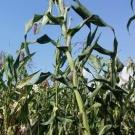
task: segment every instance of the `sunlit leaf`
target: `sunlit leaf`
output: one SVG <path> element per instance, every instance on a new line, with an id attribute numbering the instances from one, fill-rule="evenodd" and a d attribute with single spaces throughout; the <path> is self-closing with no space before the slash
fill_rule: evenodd
<path id="1" fill-rule="evenodd" d="M 17 88 L 21 89 L 22 88 L 25 86 L 32 85 L 38 83 L 40 83 L 50 76 L 52 74 L 50 72 L 44 73 L 40 73 L 39 71 L 37 72 L 36 72 L 30 75 L 22 80 L 18 83 Z"/>
<path id="2" fill-rule="evenodd" d="M 112 126 L 113 125 L 106 125 L 100 130 L 99 135 L 103 135 L 107 133 L 110 129 Z"/>

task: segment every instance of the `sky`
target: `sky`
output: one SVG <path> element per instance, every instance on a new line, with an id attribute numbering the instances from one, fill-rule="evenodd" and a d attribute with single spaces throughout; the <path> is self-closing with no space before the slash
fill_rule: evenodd
<path id="1" fill-rule="evenodd" d="M 24 27 L 27 21 L 32 18 L 34 14 L 43 14 L 46 9 L 48 4 L 48 0 L 11 0 L 13 1 L 5 0 L 1 0 L 0 9 L 0 51 L 5 51 L 3 52 L 9 53 L 15 56 L 16 51 L 24 40 Z M 118 52 L 118 58 L 119 56 L 122 61 L 124 61 L 129 57 L 135 58 L 135 26 L 133 22 L 133 24 L 130 28 L 130 35 L 126 29 L 126 25 L 129 18 L 133 15 L 130 6 L 130 1 L 128 0 L 80 0 L 93 14 L 97 14 L 110 25 L 114 27 L 118 41 L 119 45 Z M 50 45 L 32 45 L 34 46 L 30 46 L 31 53 L 32 52 L 36 52 L 36 56 L 35 54 L 33 61 L 33 65 L 36 69 L 40 69 L 44 71 L 46 71 L 50 70 L 50 65 L 52 69 L 54 57 L 54 48 Z M 48 34 L 51 38 L 56 39 L 60 36 L 59 33 L 59 29 L 55 27 L 51 28 L 47 26 L 48 27 L 43 27 L 43 28 L 39 34 L 35 35 L 34 36 L 32 32 L 28 35 L 28 39 L 33 40 L 34 40 L 44 34 Z M 101 28 L 102 34 L 100 41 L 103 46 L 104 47 L 108 49 L 112 49 L 113 33 L 109 30 L 111 29 Z M 86 33 L 89 31 L 84 29 L 80 32 L 79 32 L 78 36 L 74 38 L 74 42 L 83 42 L 86 37 Z M 71 13 L 73 23 L 74 25 L 80 22 L 80 18 L 77 18 L 75 13 L 73 13 L 72 15 Z M 66 3 L 71 3 L 72 0 L 65 0 L 68 2 Z"/>

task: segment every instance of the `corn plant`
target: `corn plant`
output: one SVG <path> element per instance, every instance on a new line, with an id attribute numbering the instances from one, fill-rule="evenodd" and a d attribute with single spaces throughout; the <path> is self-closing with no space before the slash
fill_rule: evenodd
<path id="1" fill-rule="evenodd" d="M 78 0 L 74 0 L 74 3 L 70 5 L 65 4 L 64 0 L 48 0 L 49 5 L 47 10 L 41 15 L 36 15 L 26 24 L 25 29 L 24 41 L 21 45 L 16 60 L 11 56 L 4 56 L 4 63 L 0 71 L 0 88 L 1 96 L 0 98 L 1 102 L 0 107 L 1 135 L 15 135 L 19 134 L 28 135 L 72 135 L 76 134 L 81 135 L 104 135 L 102 134 L 113 135 L 134 134 L 135 117 L 134 112 L 134 79 L 132 78 L 123 86 L 119 86 L 119 74 L 122 70 L 124 65 L 117 57 L 117 51 L 118 43 L 116 38 L 114 29 L 104 21 L 97 15 L 92 13 Z M 55 56 L 54 71 L 50 72 L 41 72 L 37 71 L 31 74 L 30 75 L 27 69 L 27 64 L 35 53 L 31 53 L 29 49 L 30 44 L 32 46 L 36 45 L 49 44 L 54 46 L 55 50 Z M 33 41 L 29 41 L 28 36 L 29 31 L 34 27 L 34 34 L 38 34 L 40 32 L 40 28 L 47 25 L 53 25 L 62 29 L 60 34 L 62 39 L 54 40 L 47 33 Z M 113 50 L 107 50 L 99 43 L 100 37 L 98 31 L 101 27 L 108 28 L 112 31 L 114 38 L 112 45 L 113 45 Z M 89 32 L 86 37 L 80 51 L 74 57 L 73 48 L 74 50 L 73 39 L 84 26 Z M 78 25 L 72 28 L 69 24 L 70 22 L 69 12 L 75 12 L 77 16 L 81 16 L 82 20 Z M 87 79 L 83 74 L 83 70 L 86 70 L 92 77 Z M 53 8 L 58 8 L 58 14 L 53 15 Z M 130 68 L 134 69 L 134 65 L 131 64 Z"/>

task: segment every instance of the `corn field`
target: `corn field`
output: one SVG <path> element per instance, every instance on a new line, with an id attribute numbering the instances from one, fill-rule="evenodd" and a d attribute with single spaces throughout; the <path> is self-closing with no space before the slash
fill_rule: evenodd
<path id="1" fill-rule="evenodd" d="M 128 63 L 128 65 L 125 69 L 123 64 L 117 56 L 118 43 L 114 28 L 105 22 L 99 15 L 91 13 L 79 0 L 74 0 L 73 5 L 66 5 L 63 0 L 48 0 L 48 8 L 42 15 L 36 14 L 29 20 L 25 27 L 24 41 L 21 44 L 15 59 L 12 55 L 1 53 L 0 56 L 0 135 L 135 135 L 135 81 L 134 76 L 135 68 L 135 64 L 131 59 Z M 29 62 L 31 61 L 35 53 L 30 51 L 29 47 L 35 46 L 36 45 L 49 45 L 55 48 L 54 70 L 45 72 L 37 71 L 30 73 L 28 67 Z M 38 35 L 42 29 L 48 25 L 60 28 L 60 37 L 56 40 L 52 39 L 46 32 L 45 34 L 31 42 L 28 37 L 31 31 Z M 112 44 L 113 49 L 109 50 L 103 47 L 99 42 L 101 34 L 98 32 L 101 28 L 108 29 L 112 32 L 113 39 Z M 85 28 L 89 31 L 76 54 L 74 54 L 74 38 L 82 28 Z M 73 12 L 82 19 L 82 22 L 78 22 L 76 26 L 71 27 L 70 12 Z M 120 77 L 120 73 L 122 73 L 123 69 L 127 71 L 132 71 L 132 76 L 131 73 L 126 81 Z M 134 16 L 129 19 L 127 25 L 128 30 L 131 23 L 135 18 Z M 53 8 L 57 9 L 58 13 L 57 15 L 53 13 Z M 91 76 L 87 78 L 84 74 L 84 71 Z M 133 0 L 131 0 L 131 7 L 133 10 Z M 125 83 L 120 83 L 122 81 Z"/>

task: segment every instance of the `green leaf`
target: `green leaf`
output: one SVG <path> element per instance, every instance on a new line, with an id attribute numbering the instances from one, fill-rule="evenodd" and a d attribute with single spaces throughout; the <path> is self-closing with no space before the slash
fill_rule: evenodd
<path id="1" fill-rule="evenodd" d="M 72 38 L 85 24 L 91 19 L 89 17 L 86 19 L 80 24 L 74 28 L 70 29 L 69 28 L 67 34 L 71 36 Z"/>
<path id="2" fill-rule="evenodd" d="M 95 97 L 101 89 L 103 85 L 104 84 L 99 84 L 101 85 L 98 85 L 94 91 L 93 91 L 89 97 L 91 99 Z"/>
<path id="3" fill-rule="evenodd" d="M 25 34 L 27 34 L 31 29 L 33 25 L 33 19 L 30 19 L 25 26 Z"/>
<path id="4" fill-rule="evenodd" d="M 127 28 L 129 32 L 129 28 L 131 24 L 135 19 L 135 15 L 134 15 L 130 18 L 129 19 L 127 24 Z"/>
<path id="5" fill-rule="evenodd" d="M 50 22 L 49 23 L 49 18 L 47 16 L 48 12 L 51 13 L 52 13 L 53 3 L 53 1 L 51 0 L 49 0 L 49 4 L 47 12 L 45 12 L 45 14 L 43 16 L 41 23 L 43 25 L 49 24 Z"/>
<path id="6" fill-rule="evenodd" d="M 13 67 L 13 63 L 14 61 L 12 56 L 10 55 L 8 55 L 5 59 L 4 64 L 4 68 L 6 75 L 7 78 L 9 79 L 13 79 L 14 77 Z"/>
<path id="7" fill-rule="evenodd" d="M 30 31 L 34 24 L 35 23 L 39 21 L 41 18 L 42 20 L 43 15 L 36 15 L 38 14 L 34 15 L 34 17 L 28 21 L 28 22 L 25 26 L 25 35 Z"/>
<path id="8" fill-rule="evenodd" d="M 23 87 L 28 85 L 32 85 L 31 80 L 35 77 L 33 76 L 38 76 L 38 79 L 40 75 L 39 71 L 36 72 L 26 77 L 17 84 L 17 88 L 19 89 L 23 88 Z M 32 83 L 34 84 L 37 80 L 37 79 Z"/>
<path id="9" fill-rule="evenodd" d="M 78 0 L 75 0 L 76 4 L 75 2 L 76 5 L 72 5 L 73 10 L 84 19 L 85 19 L 92 16 L 92 12 L 91 14 L 88 9 L 83 6 Z M 90 29 L 90 23 L 87 23 L 87 25 Z"/>
<path id="10" fill-rule="evenodd" d="M 84 63 L 83 65 L 86 63 L 89 57 L 94 49 L 97 45 L 97 43 L 100 37 L 100 34 L 96 39 L 94 43 L 90 46 L 89 46 L 82 51 L 82 52 L 78 57 L 79 61 L 80 61 L 84 60 L 83 64 Z"/>
<path id="11" fill-rule="evenodd" d="M 119 58 L 116 58 L 116 62 L 117 72 L 121 72 L 124 67 L 124 65 L 120 60 Z"/>
<path id="12" fill-rule="evenodd" d="M 79 61 L 81 61 L 85 58 L 92 53 L 93 49 L 93 47 L 87 47 L 78 57 Z"/>
<path id="13" fill-rule="evenodd" d="M 114 53 L 110 51 L 105 49 L 102 47 L 97 43 L 97 44 L 94 48 L 95 50 L 102 54 L 112 56 L 113 54 Z"/>
<path id="14" fill-rule="evenodd" d="M 118 42 L 115 36 L 114 38 L 113 44 L 113 48 L 114 52 L 113 50 L 114 54 L 114 56 L 115 58 L 117 54 Z"/>
<path id="15" fill-rule="evenodd" d="M 72 57 L 70 52 L 68 51 L 66 51 L 67 60 L 69 64 L 71 71 L 73 71 L 75 70 L 74 67 L 75 69 L 74 64 L 74 59 Z"/>
<path id="16" fill-rule="evenodd" d="M 64 22 L 64 18 L 65 17 L 61 16 L 56 17 L 54 16 L 49 12 L 46 14 L 50 21 L 57 25 L 62 24 Z"/>
<path id="17" fill-rule="evenodd" d="M 66 77 L 62 76 L 56 76 L 54 75 L 52 76 L 54 80 L 58 81 L 67 86 L 68 86 L 70 89 L 71 85 L 69 81 Z"/>
<path id="18" fill-rule="evenodd" d="M 30 55 L 29 44 L 31 43 L 27 42 L 22 42 L 21 46 L 21 50 L 25 49 L 23 50 L 25 50 L 24 53 L 27 57 L 28 56 Z"/>
<path id="19" fill-rule="evenodd" d="M 103 135 L 107 133 L 112 127 L 112 125 L 108 124 L 110 125 L 106 125 L 99 131 L 99 135 Z"/>
<path id="20" fill-rule="evenodd" d="M 105 22 L 97 15 L 92 15 L 92 16 L 89 22 L 98 26 L 103 27 L 108 27 L 112 29 L 113 31 L 113 28 Z"/>
<path id="21" fill-rule="evenodd" d="M 90 23 L 94 24 L 98 26 L 104 27 L 108 27 L 112 29 L 112 31 L 114 31 L 112 27 L 110 26 L 105 22 L 97 15 L 93 15 L 87 8 L 84 8 L 86 7 L 82 5 L 79 1 L 80 0 L 75 0 L 76 4 L 77 5 L 72 5 L 73 10 L 84 19 L 91 17 L 90 18 L 90 19 L 87 23 L 87 25 L 90 29 Z"/>
<path id="22" fill-rule="evenodd" d="M 96 69 L 100 69 L 102 65 L 101 64 L 100 58 L 95 57 L 97 56 L 91 55 L 90 54 L 89 61 L 95 68 Z"/>
<path id="23" fill-rule="evenodd" d="M 31 54 L 30 55 L 25 57 L 21 60 L 20 59 L 21 51 L 20 51 L 15 61 L 14 62 L 14 69 L 18 69 L 17 68 L 22 66 L 23 64 L 23 67 L 26 65 L 29 60 L 31 60 L 32 56 L 35 55 L 35 52 Z"/>
<path id="24" fill-rule="evenodd" d="M 50 119 L 47 121 L 40 124 L 42 125 L 48 125 L 52 124 L 56 116 L 54 115 L 52 115 Z"/>
<path id="25" fill-rule="evenodd" d="M 48 43 L 52 41 L 50 37 L 49 36 L 45 34 L 45 35 L 42 36 L 35 41 L 40 44 L 44 44 Z"/>
<path id="26" fill-rule="evenodd" d="M 134 0 L 131 0 L 130 3 L 131 8 L 134 13 L 134 8 L 133 4 Z"/>
<path id="27" fill-rule="evenodd" d="M 69 47 L 67 46 L 57 46 L 57 48 L 61 51 L 65 52 L 69 50 Z"/>
<path id="28" fill-rule="evenodd" d="M 50 76 L 52 74 L 49 72 L 45 73 L 41 73 L 38 71 L 26 77 L 17 84 L 17 88 L 21 89 L 22 88 L 25 86 L 36 84 L 40 83 Z"/>
<path id="29" fill-rule="evenodd" d="M 37 81 L 36 84 L 42 83 L 45 79 L 46 80 L 50 75 L 51 77 L 51 73 L 49 72 L 43 73 L 43 71 L 40 75 L 40 76 Z"/>
<path id="30" fill-rule="evenodd" d="M 54 106 L 51 117 L 50 118 L 48 121 L 41 123 L 43 125 L 49 125 L 53 123 L 56 117 L 56 113 L 58 109 L 58 108 Z"/>
<path id="31" fill-rule="evenodd" d="M 102 103 L 95 102 L 90 108 L 87 113 L 89 113 L 87 114 L 91 113 L 91 111 L 96 109 L 96 110 L 103 105 L 100 104 Z"/>
<path id="32" fill-rule="evenodd" d="M 64 122 L 68 123 L 72 123 L 73 121 L 73 119 L 68 118 L 68 115 L 67 118 L 65 118 L 57 116 L 57 119 L 61 122 L 66 123 Z"/>
<path id="33" fill-rule="evenodd" d="M 24 59 L 20 61 L 18 67 L 19 65 L 18 70 L 21 70 L 28 62 L 29 61 L 30 61 L 35 54 L 35 52 L 33 53 L 28 56 L 24 57 Z"/>
<path id="34" fill-rule="evenodd" d="M 47 35 L 46 34 L 42 36 L 37 39 L 36 42 L 40 44 L 44 44 L 51 43 L 55 46 L 57 46 L 57 43 Z"/>

